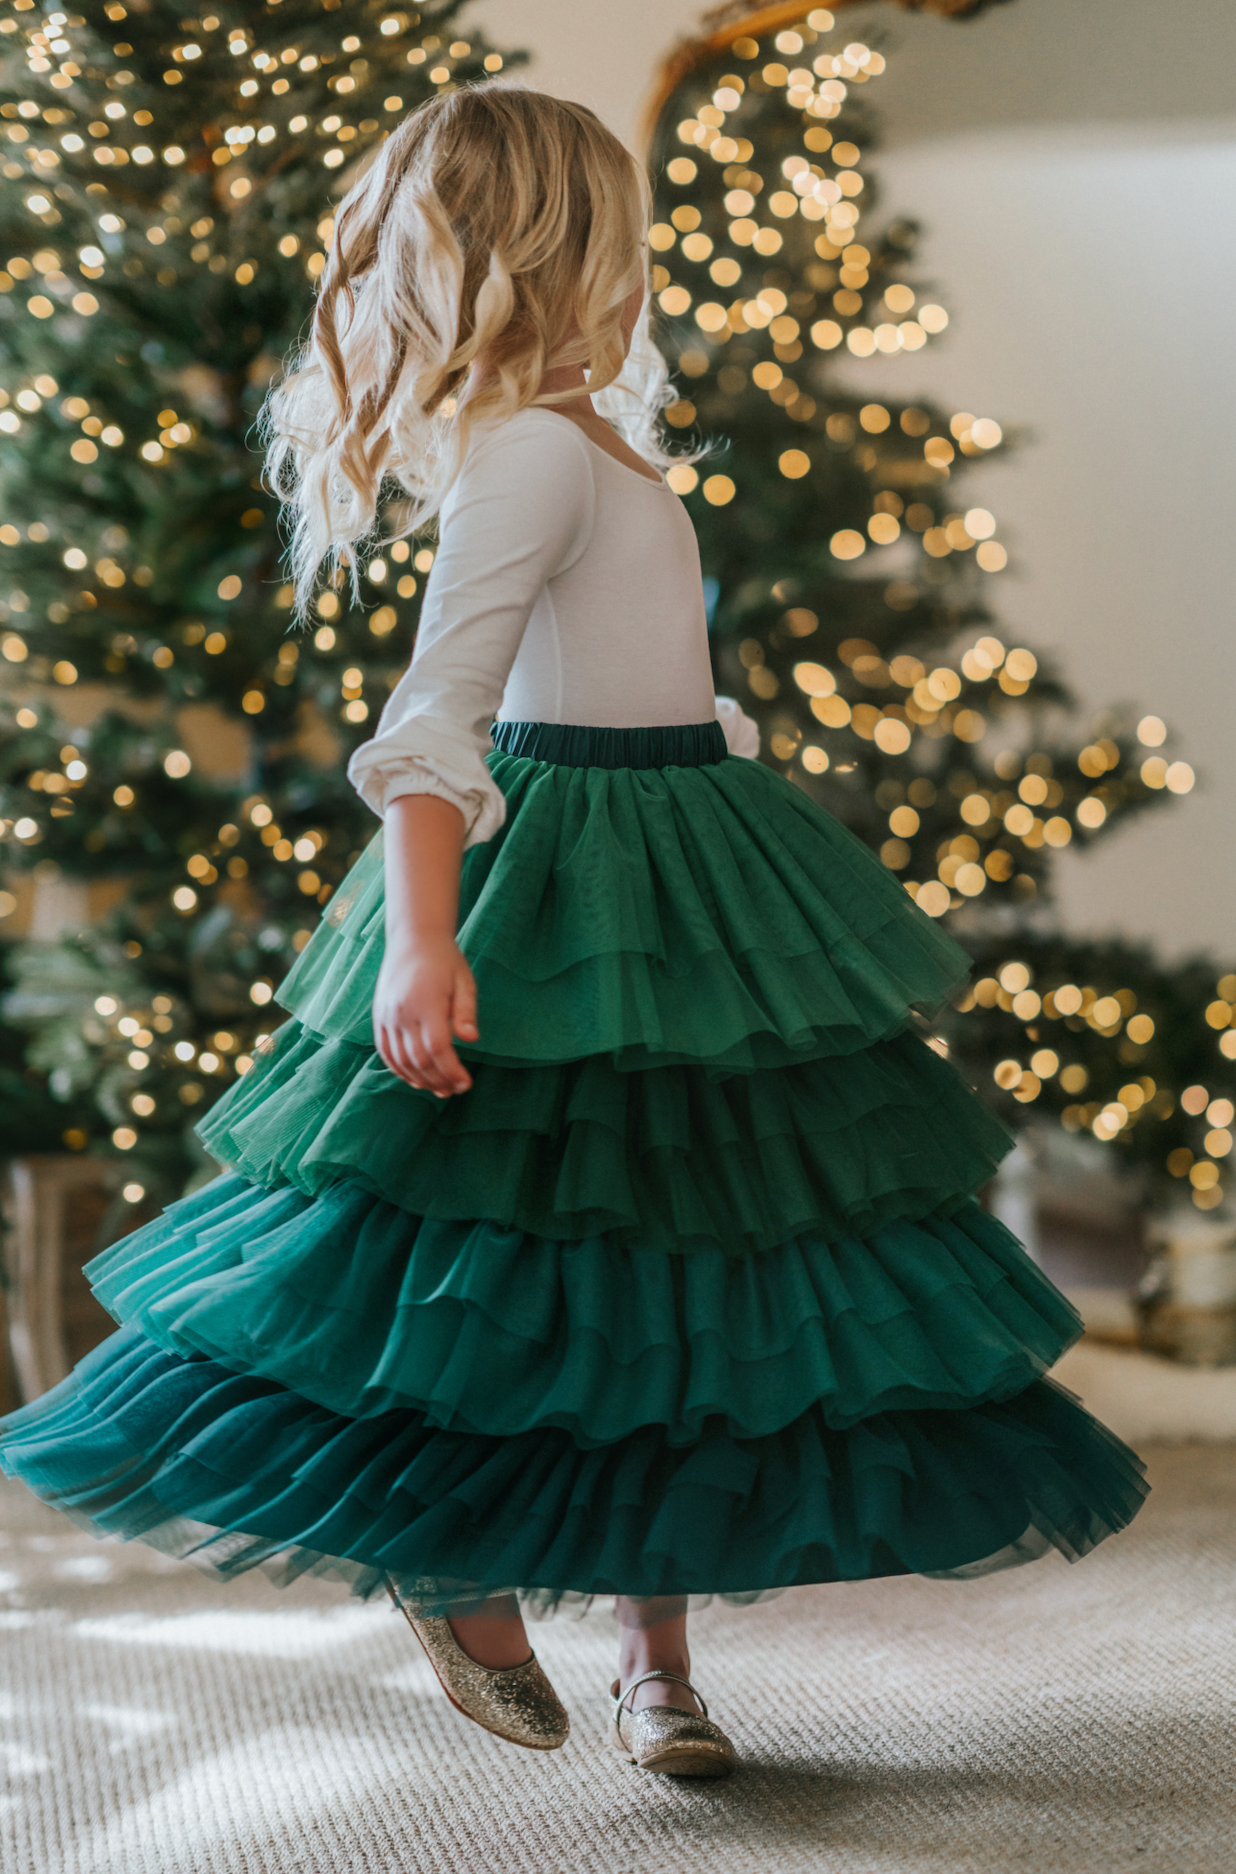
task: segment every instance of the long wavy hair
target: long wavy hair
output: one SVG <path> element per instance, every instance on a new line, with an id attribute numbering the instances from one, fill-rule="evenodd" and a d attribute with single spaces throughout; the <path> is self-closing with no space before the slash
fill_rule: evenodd
<path id="1" fill-rule="evenodd" d="M 413 533 L 433 520 L 461 466 L 475 423 L 508 418 L 524 407 L 588 395 L 638 453 L 661 466 L 671 460 L 658 437 L 658 416 L 668 398 L 666 365 L 649 334 L 647 297 L 626 359 L 620 322 L 626 300 L 647 278 L 648 182 L 636 160 L 590 110 L 504 79 L 436 96 L 407 117 L 339 206 L 307 346 L 268 400 L 265 413 L 268 471 L 293 522 L 289 555 L 298 613 L 303 616 L 320 574 L 356 566 L 358 543 L 380 532 L 380 510 L 389 496 L 399 499 L 398 531 Z M 578 364 L 587 370 L 587 389 L 539 395 L 546 369 Z"/>

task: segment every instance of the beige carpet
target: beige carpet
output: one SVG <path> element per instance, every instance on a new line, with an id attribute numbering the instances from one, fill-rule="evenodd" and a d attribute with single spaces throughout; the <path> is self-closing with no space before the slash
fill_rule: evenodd
<path id="1" fill-rule="evenodd" d="M 1073 1570 L 1055 1560 L 969 1586 L 908 1580 L 796 1592 L 751 1611 L 710 1608 L 696 1623 L 696 1674 L 742 1751 L 746 1769 L 728 1785 L 678 1785 L 641 1775 L 601 1745 L 613 1631 L 607 1616 L 539 1628 L 536 1645 L 571 1709 L 577 1731 L 565 1750 L 547 1759 L 494 1743 L 445 1705 L 398 1617 L 312 1583 L 283 1596 L 256 1579 L 226 1590 L 140 1549 L 96 1545 L 9 1485 L 0 1499 L 0 1865 L 6 1874 L 572 1874 L 1116 1874 L 1229 1874 L 1236 1863 L 1236 1656 L 1236 1448 L 1184 1446 L 1155 1453 L 1155 1495 L 1133 1530 Z"/>

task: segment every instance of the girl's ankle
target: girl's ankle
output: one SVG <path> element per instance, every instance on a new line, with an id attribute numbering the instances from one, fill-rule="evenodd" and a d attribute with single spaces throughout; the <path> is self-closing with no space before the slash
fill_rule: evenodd
<path id="1" fill-rule="evenodd" d="M 680 1648 L 635 1650 L 624 1648 L 619 1660 L 620 1687 L 624 1689 L 651 1672 L 669 1673 L 675 1677 L 648 1679 L 631 1694 L 629 1709 L 636 1710 L 653 1705 L 667 1705 L 693 1711 L 698 1708 L 691 1694 L 676 1680 L 688 1680 L 690 1676 L 690 1657 Z"/>
<path id="2" fill-rule="evenodd" d="M 689 1678 L 690 1664 L 689 1655 L 681 1649 L 652 1649 L 636 1652 L 624 1648 L 620 1654 L 619 1669 L 622 1684 L 626 1685 L 636 1678 L 653 1671 L 672 1673 L 683 1678 Z"/>
<path id="3" fill-rule="evenodd" d="M 512 1599 L 487 1604 L 475 1609 L 449 1615 L 449 1625 L 457 1643 L 465 1654 L 476 1663 L 491 1669 L 508 1669 L 524 1664 L 533 1656 L 517 1604 Z"/>
<path id="4" fill-rule="evenodd" d="M 667 1596 L 642 1599 L 619 1597 L 616 1609 L 621 1629 L 619 1660 L 620 1684 L 624 1688 L 651 1672 L 665 1672 L 683 1680 L 690 1677 L 690 1657 L 687 1642 L 687 1599 Z M 640 1709 L 650 1704 L 675 1705 L 687 1709 L 696 1709 L 690 1693 L 671 1679 L 653 1679 L 632 1693 L 631 1709 Z"/>

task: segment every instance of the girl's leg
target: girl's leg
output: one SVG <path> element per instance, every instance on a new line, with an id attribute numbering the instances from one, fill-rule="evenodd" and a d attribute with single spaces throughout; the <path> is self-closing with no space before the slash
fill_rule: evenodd
<path id="1" fill-rule="evenodd" d="M 687 1603 L 685 1597 L 617 1598 L 616 1608 L 621 1628 L 619 1679 L 624 1686 L 649 1671 L 669 1671 L 685 1679 L 690 1678 L 690 1658 L 687 1640 Z M 457 1643 L 470 1658 L 490 1668 L 513 1667 L 527 1662 L 532 1652 L 515 1597 L 495 1597 L 449 1617 Z M 685 1687 L 666 1680 L 652 1680 L 637 1689 L 631 1702 L 633 1710 L 652 1705 L 670 1706 L 694 1713 L 699 1707 Z"/>
<path id="2" fill-rule="evenodd" d="M 687 1598 L 670 1596 L 636 1599 L 619 1596 L 615 1605 L 621 1629 L 619 1668 L 621 1687 L 649 1671 L 669 1671 L 687 1680 L 690 1676 L 690 1660 L 686 1634 Z M 685 1687 L 666 1680 L 652 1680 L 637 1689 L 628 1707 L 636 1710 L 652 1705 L 672 1706 L 695 1714 L 699 1707 Z"/>
<path id="3" fill-rule="evenodd" d="M 522 1665 L 531 1658 L 532 1652 L 517 1601 L 513 1596 L 499 1596 L 478 1604 L 469 1604 L 468 1611 L 450 1614 L 449 1623 L 456 1640 L 465 1654 L 478 1664 L 495 1669 Z"/>

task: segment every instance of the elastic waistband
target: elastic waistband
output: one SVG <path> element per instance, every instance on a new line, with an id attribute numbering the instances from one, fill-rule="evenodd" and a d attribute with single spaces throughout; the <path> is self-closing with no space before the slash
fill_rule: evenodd
<path id="1" fill-rule="evenodd" d="M 492 738 L 496 751 L 561 765 L 613 769 L 713 765 L 726 759 L 728 750 L 723 730 L 717 720 L 702 723 L 622 728 L 500 720 L 493 725 Z"/>

